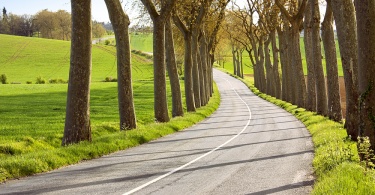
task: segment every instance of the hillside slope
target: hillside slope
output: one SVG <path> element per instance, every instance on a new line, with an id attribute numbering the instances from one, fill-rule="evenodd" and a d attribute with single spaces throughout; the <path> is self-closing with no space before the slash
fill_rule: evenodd
<path id="1" fill-rule="evenodd" d="M 27 80 L 34 82 L 39 75 L 47 80 L 52 79 L 62 79 L 67 80 L 69 71 L 70 42 L 57 40 L 45 39 L 30 37 L 24 37 L 5 35 L 0 34 L 1 51 L 0 54 L 0 74 L 6 74 L 9 83 L 14 82 L 25 84 Z M 116 78 L 116 51 L 114 46 L 93 45 L 92 54 L 92 82 L 98 82 L 104 80 L 106 76 Z M 132 60 L 133 68 L 133 79 L 150 79 L 152 71 L 152 62 L 150 61 L 145 62 L 134 56 Z M 143 72 L 147 70 L 147 74 Z"/>

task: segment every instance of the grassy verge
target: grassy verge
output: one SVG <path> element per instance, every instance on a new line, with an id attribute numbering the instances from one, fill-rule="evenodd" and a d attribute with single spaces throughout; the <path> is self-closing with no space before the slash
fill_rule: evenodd
<path id="1" fill-rule="evenodd" d="M 97 122 L 97 124 L 93 124 L 93 142 L 84 142 L 66 147 L 59 146 L 62 134 L 61 132 L 51 141 L 57 143 L 51 144 L 46 144 L 48 135 L 38 140 L 32 136 L 25 136 L 19 137 L 10 144 L 3 144 L 0 148 L 0 150 L 11 152 L 13 150 L 13 154 L 9 153 L 0 155 L 0 182 L 10 179 L 48 171 L 64 166 L 80 162 L 81 161 L 99 157 L 103 155 L 135 146 L 181 130 L 194 124 L 202 120 L 214 112 L 218 107 L 220 103 L 220 96 L 216 86 L 214 95 L 209 102 L 207 106 L 197 109 L 197 112 L 191 113 L 185 113 L 184 117 L 173 118 L 169 123 L 150 123 L 140 124 L 137 129 L 128 131 L 118 131 L 116 127 L 112 125 L 103 126 L 104 122 Z M 27 151 L 27 148 L 32 148 L 37 146 L 38 150 L 31 150 Z M 44 143 L 46 147 L 38 147 L 38 145 L 43 145 Z M 17 153 L 17 147 L 19 150 Z"/>
<path id="2" fill-rule="evenodd" d="M 262 98 L 282 108 L 291 113 L 304 123 L 306 127 L 310 132 L 314 145 L 315 157 L 314 155 L 313 165 L 316 177 L 316 180 L 312 194 L 375 194 L 375 170 L 367 169 L 360 165 L 356 143 L 349 140 L 342 123 L 335 122 L 317 114 L 298 107 L 289 103 L 275 98 L 260 92 L 258 89 L 253 86 L 253 80 L 249 78 L 242 79 L 238 78 L 242 81 L 257 95 Z M 227 72 L 227 70 L 220 69 L 223 71 Z"/>

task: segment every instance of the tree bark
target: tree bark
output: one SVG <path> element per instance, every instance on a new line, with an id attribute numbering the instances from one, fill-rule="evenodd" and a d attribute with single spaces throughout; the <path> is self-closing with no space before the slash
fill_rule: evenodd
<path id="1" fill-rule="evenodd" d="M 180 85 L 178 73 L 177 66 L 174 49 L 174 45 L 172 28 L 170 19 L 168 20 L 167 18 L 166 22 L 165 29 L 166 44 L 165 42 L 166 50 L 166 61 L 168 73 L 170 81 L 171 88 L 172 94 L 172 117 L 183 116 L 184 114 L 182 103 L 182 101 Z"/>
<path id="2" fill-rule="evenodd" d="M 109 15 L 115 33 L 117 56 L 117 66 L 118 88 L 119 116 L 120 115 L 120 130 L 132 129 L 136 128 L 136 119 L 133 100 L 132 80 L 131 67 L 130 42 L 129 42 L 128 27 L 130 23 L 128 16 L 123 12 L 121 4 L 119 0 L 105 0 Z"/>
<path id="3" fill-rule="evenodd" d="M 306 6 L 304 24 L 304 35 L 305 55 L 307 67 L 307 91 L 306 108 L 307 110 L 316 112 L 316 87 L 315 74 L 315 70 L 313 58 L 312 43 L 312 10 L 311 5 L 312 1 L 308 1 L 308 5 Z"/>
<path id="4" fill-rule="evenodd" d="M 358 133 L 359 122 L 358 117 L 359 113 L 358 106 L 358 68 L 357 45 L 356 22 L 354 6 L 352 0 L 332 0 L 333 13 L 335 21 L 342 63 L 345 83 L 346 95 L 346 113 L 345 128 L 347 129 L 348 135 L 350 135 L 353 140 L 356 140 L 359 134 Z"/>
<path id="5" fill-rule="evenodd" d="M 204 92 L 205 97 L 203 97 L 205 100 L 205 105 L 207 104 L 210 98 L 210 85 L 209 78 L 208 57 L 207 52 L 208 54 L 207 47 L 207 41 L 206 36 L 204 32 L 202 32 L 202 35 L 200 39 L 200 48 L 201 58 L 203 73 L 203 82 L 205 83 L 204 88 L 205 94 Z"/>
<path id="6" fill-rule="evenodd" d="M 287 38 L 287 33 L 279 28 L 278 29 L 279 44 L 280 52 L 280 62 L 281 66 L 282 74 L 281 97 L 282 100 L 290 102 L 288 91 L 289 91 L 288 84 L 288 71 L 287 73 L 288 59 Z"/>
<path id="7" fill-rule="evenodd" d="M 326 61 L 327 79 L 327 85 L 328 91 L 327 89 L 328 107 L 328 114 L 329 118 L 335 121 L 340 122 L 342 119 L 342 114 L 340 97 L 340 93 L 338 77 L 338 68 L 336 51 L 334 35 L 333 24 L 333 16 L 331 4 L 331 0 L 327 0 L 326 14 L 325 15 L 324 20 L 322 24 L 322 37 L 324 48 Z"/>
<path id="8" fill-rule="evenodd" d="M 319 4 L 319 0 L 310 0 L 311 2 L 310 7 L 311 5 L 312 15 L 312 46 L 314 67 L 315 69 L 316 86 L 317 100 L 316 98 L 317 104 L 317 113 L 326 116 L 327 116 L 328 109 L 327 111 L 327 104 L 326 85 L 322 64 L 322 60 L 321 55 L 322 57 L 320 38 L 320 17 Z"/>
<path id="9" fill-rule="evenodd" d="M 165 49 L 165 23 L 167 19 L 170 19 L 176 0 L 167 0 L 162 2 L 160 12 L 159 14 L 155 6 L 151 0 L 141 0 L 148 12 L 153 22 L 154 27 L 153 30 L 153 43 L 154 77 L 154 111 L 155 119 L 159 122 L 167 122 L 170 120 L 168 111 L 166 87 Z"/>
<path id="10" fill-rule="evenodd" d="M 185 65 L 184 72 L 184 77 L 185 93 L 187 110 L 188 112 L 192 112 L 196 111 L 194 95 L 193 84 L 192 69 L 193 71 L 192 56 L 192 50 L 191 41 L 192 37 L 190 32 L 182 22 L 178 16 L 173 16 L 173 20 L 175 24 L 183 35 L 184 39 L 184 67 Z"/>
<path id="11" fill-rule="evenodd" d="M 163 18 L 159 16 L 153 20 L 154 27 L 153 34 L 153 41 L 154 77 L 154 109 L 155 119 L 160 122 L 168 122 L 169 120 L 167 100 L 166 80 L 165 59 L 165 22 Z"/>
<path id="12" fill-rule="evenodd" d="M 272 89 L 275 87 L 275 83 L 273 81 L 273 75 L 271 58 L 269 46 L 271 42 L 271 39 L 269 35 L 268 38 L 265 42 L 264 48 L 265 58 L 266 77 L 266 93 L 271 96 L 275 97 L 274 91 L 276 90 Z"/>
<path id="13" fill-rule="evenodd" d="M 89 112 L 90 104 L 90 91 L 91 69 L 91 49 L 92 45 L 91 36 L 91 1 L 71 0 L 72 16 L 72 34 L 70 64 L 70 68 L 68 89 L 64 135 L 62 141 L 62 145 L 67 145 L 86 140 L 91 142 L 90 110 Z"/>
<path id="14" fill-rule="evenodd" d="M 360 136 L 368 136 L 370 140 L 371 147 L 374 151 L 375 148 L 375 90 L 374 86 L 375 82 L 375 54 L 373 50 L 375 47 L 375 0 L 362 1 L 355 0 L 357 22 L 358 42 L 358 67 L 360 102 Z"/>
<path id="15" fill-rule="evenodd" d="M 279 69 L 279 58 L 278 51 L 279 53 L 276 43 L 277 45 L 276 38 L 276 30 L 274 30 L 271 33 L 272 52 L 273 54 L 273 74 L 275 86 L 275 96 L 277 99 L 281 99 L 281 85 Z"/>
<path id="16" fill-rule="evenodd" d="M 194 95 L 196 109 L 197 108 L 201 107 L 200 86 L 200 81 L 198 63 L 198 53 L 197 55 L 198 49 L 198 36 L 194 29 L 192 33 L 191 45 L 192 47 L 192 62 L 193 66 L 192 67 L 193 85 Z"/>

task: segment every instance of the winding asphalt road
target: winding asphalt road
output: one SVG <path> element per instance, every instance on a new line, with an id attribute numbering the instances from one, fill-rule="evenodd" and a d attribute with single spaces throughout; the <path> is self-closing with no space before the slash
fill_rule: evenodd
<path id="1" fill-rule="evenodd" d="M 312 172 L 313 147 L 310 136 L 303 124 L 290 114 L 276 106 L 263 100 L 255 95 L 241 82 L 220 71 L 214 70 L 215 80 L 220 90 L 222 102 L 217 111 L 202 122 L 188 129 L 143 145 L 96 159 L 88 161 L 47 173 L 11 181 L 0 185 L 0 194 L 147 194 L 272 194 L 307 194 L 311 191 L 314 180 Z"/>

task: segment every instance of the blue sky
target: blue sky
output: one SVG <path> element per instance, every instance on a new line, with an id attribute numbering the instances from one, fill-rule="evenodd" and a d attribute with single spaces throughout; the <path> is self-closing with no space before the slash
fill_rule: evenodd
<path id="1" fill-rule="evenodd" d="M 42 10 L 47 9 L 51 11 L 56 11 L 60 9 L 70 12 L 71 10 L 70 4 L 70 0 L 0 0 L 0 4 L 1 12 L 4 6 L 8 13 L 12 13 L 18 15 L 28 14 L 29 15 L 33 15 Z M 107 13 L 106 6 L 103 0 L 92 0 L 92 19 L 97 21 L 104 22 L 109 22 L 108 11 Z"/>

